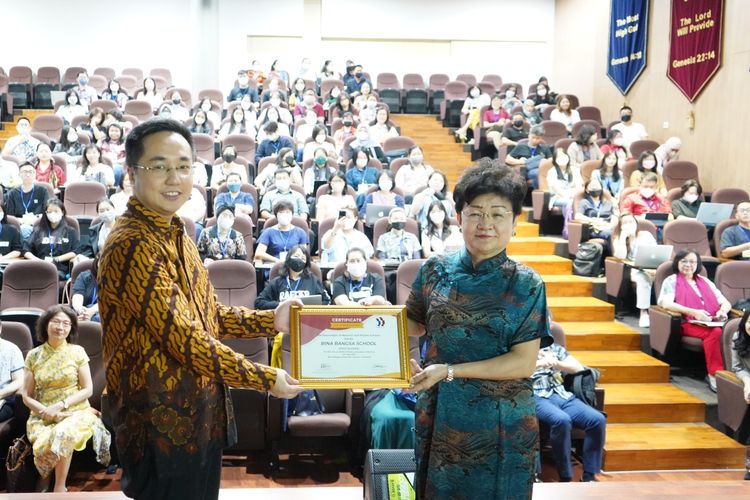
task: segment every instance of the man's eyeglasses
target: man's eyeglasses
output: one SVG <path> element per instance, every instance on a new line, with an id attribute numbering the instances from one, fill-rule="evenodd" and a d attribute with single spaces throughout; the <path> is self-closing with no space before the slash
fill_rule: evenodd
<path id="1" fill-rule="evenodd" d="M 167 165 L 159 164 L 149 166 L 135 165 L 134 167 L 150 173 L 154 177 L 163 179 L 168 178 L 170 174 L 174 171 L 179 177 L 184 178 L 188 177 L 193 173 L 193 168 L 191 164 L 185 164 L 174 167 L 168 167 Z"/>
<path id="2" fill-rule="evenodd" d="M 477 225 L 485 219 L 489 220 L 493 224 L 500 224 L 512 217 L 513 212 L 510 210 L 494 210 L 490 213 L 488 213 L 476 210 L 470 210 L 466 211 L 462 211 L 462 213 L 470 223 Z"/>

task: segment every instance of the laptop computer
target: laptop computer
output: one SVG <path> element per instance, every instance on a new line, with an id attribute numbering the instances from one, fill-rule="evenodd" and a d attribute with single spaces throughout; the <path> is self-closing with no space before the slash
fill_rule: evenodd
<path id="1" fill-rule="evenodd" d="M 370 204 L 366 206 L 365 215 L 365 220 L 367 225 L 373 225 L 379 219 L 383 217 L 387 217 L 391 209 L 395 208 L 395 205 L 380 205 Z"/>
<path id="2" fill-rule="evenodd" d="M 313 295 L 297 297 L 304 305 L 322 305 L 322 296 L 319 294 L 315 294 L 317 295 Z"/>
<path id="3" fill-rule="evenodd" d="M 730 218 L 734 207 L 732 204 L 724 203 L 704 202 L 700 204 L 697 214 L 696 219 L 707 226 L 714 226 L 722 221 Z"/>
<path id="4" fill-rule="evenodd" d="M 664 262 L 670 260 L 673 250 L 673 245 L 639 245 L 637 248 L 633 266 L 637 268 L 646 269 L 655 269 Z"/>
<path id="5" fill-rule="evenodd" d="M 645 219 L 653 223 L 657 227 L 663 227 L 668 221 L 670 213 L 653 212 L 649 212 L 645 214 Z"/>

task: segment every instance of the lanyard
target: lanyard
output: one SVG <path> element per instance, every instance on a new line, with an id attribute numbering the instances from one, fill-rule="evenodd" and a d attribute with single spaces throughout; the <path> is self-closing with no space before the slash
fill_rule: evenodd
<path id="1" fill-rule="evenodd" d="M 285 251 L 287 251 L 288 243 L 289 238 L 291 234 L 291 230 L 287 231 L 283 231 L 279 230 L 279 233 L 284 236 L 284 240 L 283 249 Z"/>
<path id="2" fill-rule="evenodd" d="M 227 239 L 226 239 L 222 242 L 221 237 L 220 239 L 219 234 L 217 230 L 217 241 L 218 241 L 222 258 L 226 258 L 227 254 L 227 246 L 230 239 L 228 234 Z"/>
<path id="3" fill-rule="evenodd" d="M 32 185 L 32 189 L 30 192 L 30 196 L 28 201 L 27 203 L 24 199 L 24 195 L 23 190 L 20 191 L 21 199 L 25 212 L 26 213 L 30 212 L 28 210 L 33 200 L 34 194 L 34 188 Z"/>
<path id="4" fill-rule="evenodd" d="M 286 279 L 289 291 L 297 291 L 301 283 L 302 279 L 301 277 L 296 280 L 296 284 L 293 290 L 290 279 L 287 275 Z"/>
<path id="5" fill-rule="evenodd" d="M 361 281 L 359 281 L 357 286 L 355 288 L 355 286 L 351 278 L 349 280 L 350 289 L 350 293 L 353 292 L 360 291 L 364 283 L 364 276 Z"/>
<path id="6" fill-rule="evenodd" d="M 55 250 L 56 246 L 55 240 L 52 236 L 52 231 L 48 229 L 48 242 L 50 250 L 50 257 L 54 257 Z"/>
<path id="7" fill-rule="evenodd" d="M 93 291 L 89 306 L 90 307 L 96 304 L 97 300 L 97 288 L 95 284 Z"/>

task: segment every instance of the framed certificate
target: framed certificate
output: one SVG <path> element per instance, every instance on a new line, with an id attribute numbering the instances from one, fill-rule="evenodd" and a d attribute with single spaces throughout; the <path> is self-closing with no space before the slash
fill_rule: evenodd
<path id="1" fill-rule="evenodd" d="M 411 376 L 410 372 L 406 314 L 404 306 L 383 306 L 363 307 L 341 306 L 292 306 L 290 339 L 292 360 L 292 375 L 306 388 L 408 388 Z"/>

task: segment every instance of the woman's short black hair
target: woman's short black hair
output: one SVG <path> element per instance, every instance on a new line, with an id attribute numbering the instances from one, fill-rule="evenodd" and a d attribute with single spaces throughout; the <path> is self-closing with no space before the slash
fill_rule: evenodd
<path id="1" fill-rule="evenodd" d="M 511 169 L 503 165 L 497 160 L 483 157 L 475 165 L 467 169 L 459 180 L 454 189 L 454 199 L 457 212 L 460 212 L 477 197 L 486 194 L 494 194 L 510 201 L 514 215 L 520 215 L 527 189 L 527 185 L 524 179 L 517 174 Z"/>
<path id="2" fill-rule="evenodd" d="M 190 147 L 192 153 L 194 154 L 194 146 L 192 136 L 189 130 L 184 124 L 172 119 L 152 118 L 134 127 L 128 135 L 125 143 L 126 157 L 126 164 L 132 168 L 139 164 L 140 159 L 144 152 L 144 140 L 149 136 L 161 132 L 172 132 L 181 135 L 187 142 Z"/>
<path id="3" fill-rule="evenodd" d="M 656 163 L 658 163 L 658 159 L 653 151 L 648 150 L 642 152 L 639 157 L 637 161 L 637 170 L 642 171 L 640 172 L 644 172 L 647 170 L 643 166 L 643 161 L 649 157 L 653 159 L 655 163 L 654 169 L 649 169 L 650 173 L 655 171 Z"/>
<path id="4" fill-rule="evenodd" d="M 305 266 L 301 272 L 302 276 L 309 277 L 310 273 L 311 265 L 311 256 L 306 244 L 299 244 L 292 247 L 287 253 L 284 263 L 280 271 L 280 276 L 287 276 L 289 271 L 289 263 L 292 256 L 294 254 L 299 250 L 303 252 L 305 256 Z"/>
<path id="5" fill-rule="evenodd" d="M 38 341 L 42 343 L 47 342 L 48 338 L 48 326 L 53 317 L 62 312 L 63 313 L 68 316 L 71 324 L 70 331 L 67 341 L 74 344 L 77 343 L 78 337 L 78 322 L 77 315 L 73 309 L 66 305 L 58 304 L 50 307 L 38 318 L 36 325 L 36 337 Z"/>
<path id="6" fill-rule="evenodd" d="M 744 312 L 738 326 L 738 330 L 739 334 L 737 339 L 734 340 L 733 347 L 737 352 L 738 356 L 745 359 L 750 358 L 750 335 L 747 334 L 747 327 L 750 316 L 750 307 L 744 311 Z"/>
<path id="7" fill-rule="evenodd" d="M 75 96 L 77 101 L 76 104 L 80 104 L 80 98 L 78 94 L 75 89 L 71 88 L 66 91 L 65 96 L 64 105 L 69 105 L 69 104 L 68 100 L 71 95 Z"/>
<path id="8" fill-rule="evenodd" d="M 328 174 L 327 179 L 327 187 L 326 194 L 332 194 L 333 192 L 331 186 L 331 181 L 335 178 L 341 179 L 344 183 L 344 187 L 342 193 L 345 196 L 347 193 L 347 186 L 348 184 L 346 178 L 345 172 L 341 170 L 336 169 Z"/>
<path id="9" fill-rule="evenodd" d="M 354 151 L 354 154 L 352 158 L 353 163 L 356 165 L 356 161 L 360 153 L 364 154 L 366 156 L 368 163 L 372 157 L 369 150 L 366 148 L 359 148 Z"/>
<path id="10" fill-rule="evenodd" d="M 683 196 L 685 195 L 690 188 L 695 187 L 699 196 L 703 193 L 702 187 L 698 181 L 694 179 L 688 179 L 681 187 L 681 192 Z"/>
<path id="11" fill-rule="evenodd" d="M 292 202 L 288 200 L 283 199 L 276 202 L 273 207 L 273 212 L 274 216 L 278 216 L 278 212 L 284 210 L 288 210 L 294 214 L 294 206 Z"/>
<path id="12" fill-rule="evenodd" d="M 694 277 L 700 273 L 703 269 L 702 260 L 699 253 L 695 250 L 690 248 L 685 248 L 678 251 L 675 255 L 672 264 L 672 271 L 675 275 L 679 273 L 679 262 L 687 256 L 693 253 L 696 257 L 697 263 L 693 276 Z"/>
<path id="13" fill-rule="evenodd" d="M 580 129 L 575 139 L 575 142 L 580 145 L 588 145 L 589 141 L 591 137 L 597 134 L 596 130 L 593 126 L 589 125 L 583 125 Z"/>

